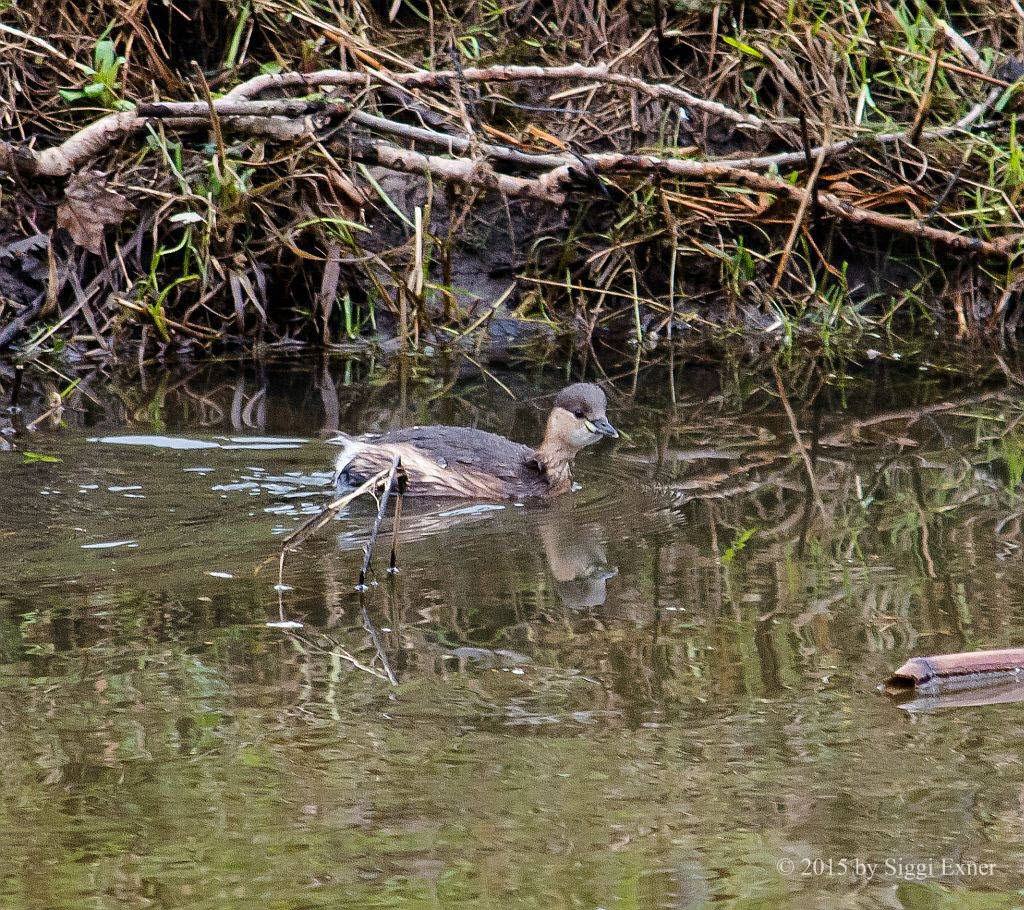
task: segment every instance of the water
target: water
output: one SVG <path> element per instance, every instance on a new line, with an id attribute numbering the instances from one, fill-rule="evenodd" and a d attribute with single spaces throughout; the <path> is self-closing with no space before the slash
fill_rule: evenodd
<path id="1" fill-rule="evenodd" d="M 408 504 L 397 578 L 381 573 L 362 602 L 353 588 L 374 506 L 358 503 L 288 559 L 279 585 L 275 557 L 282 540 L 329 499 L 327 429 L 370 430 L 429 420 L 478 426 L 531 440 L 544 415 L 471 370 L 404 375 L 344 362 L 328 367 L 212 367 L 158 380 L 84 383 L 56 430 L 47 420 L 23 445 L 60 463 L 0 453 L 5 502 L 0 519 L 0 706 L 2 906 L 14 908 L 705 908 L 1008 908 L 1024 905 L 1023 706 L 1003 686 L 988 705 L 930 698 L 899 706 L 874 691 L 886 674 L 913 654 L 1024 644 L 1021 477 L 1024 472 L 1024 406 L 1014 390 L 883 371 L 829 379 L 809 411 L 791 394 L 814 465 L 817 498 L 779 401 L 724 372 L 681 370 L 674 408 L 660 372 L 641 373 L 635 402 L 612 405 L 623 440 L 579 460 L 580 492 L 547 505 Z M 558 378 L 535 371 L 496 375 L 521 400 L 558 387 Z M 378 547 L 383 568 L 391 538 L 387 525 Z"/>

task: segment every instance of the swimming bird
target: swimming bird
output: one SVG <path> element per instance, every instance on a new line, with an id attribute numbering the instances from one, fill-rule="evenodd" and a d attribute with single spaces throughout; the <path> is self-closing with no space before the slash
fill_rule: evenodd
<path id="1" fill-rule="evenodd" d="M 558 496 L 572 489 L 572 464 L 579 451 L 605 437 L 618 438 L 618 434 L 606 417 L 607 400 L 602 388 L 590 383 L 576 383 L 561 390 L 555 397 L 542 441 L 535 449 L 483 430 L 446 426 L 418 426 L 376 435 L 350 436 L 342 434 L 331 441 L 344 446 L 335 463 L 335 482 L 338 487 L 355 485 L 390 467 L 397 454 L 407 478 L 406 495 L 425 497 L 453 497 L 492 500 Z"/>

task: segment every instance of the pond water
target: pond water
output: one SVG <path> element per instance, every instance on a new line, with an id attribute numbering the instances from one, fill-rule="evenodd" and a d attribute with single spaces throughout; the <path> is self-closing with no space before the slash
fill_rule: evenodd
<path id="1" fill-rule="evenodd" d="M 406 502 L 397 576 L 386 575 L 390 521 L 378 540 L 376 583 L 362 596 L 353 589 L 375 507 L 358 502 L 287 558 L 280 587 L 275 558 L 283 539 L 329 501 L 329 430 L 376 430 L 428 421 L 480 427 L 533 440 L 561 377 L 534 368 L 481 373 L 469 364 L 437 370 L 340 361 L 326 364 L 220 365 L 138 381 L 91 376 L 69 395 L 59 428 L 48 417 L 0 459 L 5 501 L 0 516 L 0 791 L 0 906 L 7 908 L 706 908 L 1009 908 L 1024 905 L 1024 704 L 933 698 L 897 705 L 875 691 L 886 674 L 912 655 L 1023 643 L 1024 400 L 1004 383 L 959 384 L 910 369 L 786 377 L 806 460 L 779 399 L 729 370 L 677 369 L 674 401 L 663 369 L 620 378 L 610 414 L 624 437 L 579 458 L 580 491 L 544 506 Z M 26 417 L 39 416 L 54 399 L 44 382 L 25 391 Z"/>

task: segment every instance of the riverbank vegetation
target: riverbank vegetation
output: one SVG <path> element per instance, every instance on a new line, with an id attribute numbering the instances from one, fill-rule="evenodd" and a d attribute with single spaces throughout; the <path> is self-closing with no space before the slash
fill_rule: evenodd
<path id="1" fill-rule="evenodd" d="M 911 0 L 769 0 L 759 2 L 522 0 L 453 4 L 432 0 L 205 0 L 192 4 L 148 0 L 17 1 L 0 4 L 0 140 L 0 348 L 101 358 L 131 350 L 143 358 L 189 349 L 310 345 L 458 346 L 530 341 L 650 352 L 710 332 L 742 333 L 777 344 L 895 333 L 1005 339 L 1016 335 L 1022 312 L 1019 264 L 1024 228 L 1018 205 L 1024 179 L 1017 110 L 1024 59 L 1024 6 L 1013 0 L 960 3 Z"/>

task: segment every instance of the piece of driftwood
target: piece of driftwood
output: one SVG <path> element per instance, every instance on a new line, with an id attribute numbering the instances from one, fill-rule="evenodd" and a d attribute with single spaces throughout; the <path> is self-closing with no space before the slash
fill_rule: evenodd
<path id="1" fill-rule="evenodd" d="M 1024 647 L 967 652 L 911 658 L 888 678 L 884 687 L 887 693 L 897 695 L 913 690 L 924 692 L 960 690 L 1001 683 L 1017 675 L 1024 676 Z"/>
<path id="2" fill-rule="evenodd" d="M 920 692 L 915 689 L 909 689 L 899 693 L 894 693 L 899 709 L 912 714 L 918 714 L 945 710 L 969 708 L 1012 703 L 1024 701 L 1024 680 L 1018 678 L 1018 674 L 996 674 L 999 681 L 989 680 L 984 686 L 960 691 L 949 691 L 944 689 Z"/>

